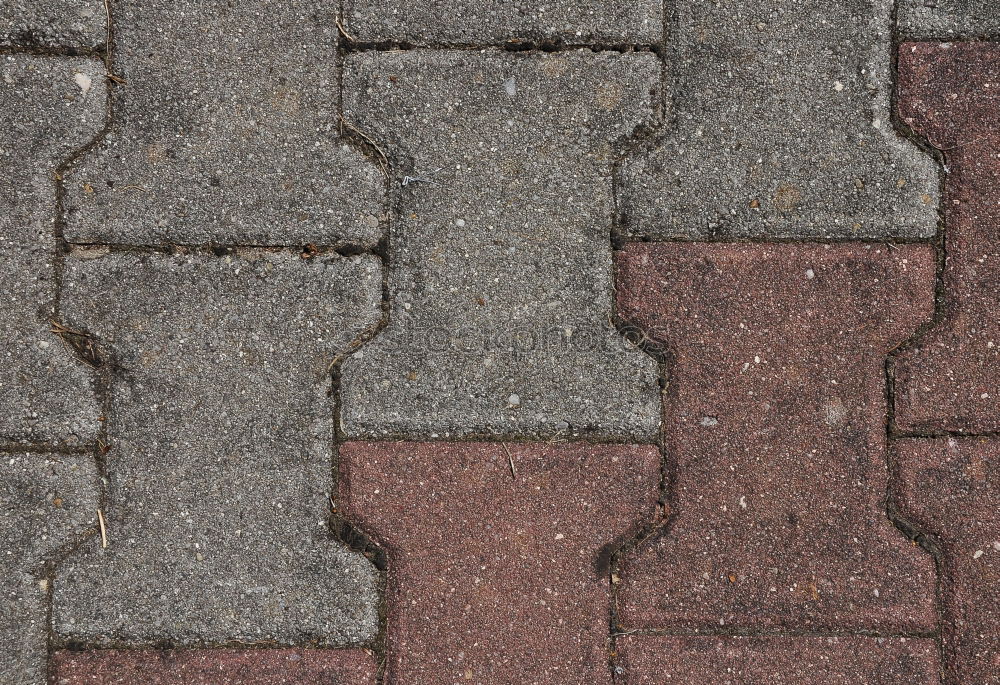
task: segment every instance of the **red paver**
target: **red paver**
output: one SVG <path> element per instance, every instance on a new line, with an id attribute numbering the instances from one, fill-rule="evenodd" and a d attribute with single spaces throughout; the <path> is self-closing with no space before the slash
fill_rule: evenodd
<path id="1" fill-rule="evenodd" d="M 976 438 L 946 439 L 909 439 L 896 442 L 899 476 L 893 481 L 900 486 L 894 498 L 900 511 L 920 530 L 933 536 L 943 553 L 941 594 L 944 607 L 943 642 L 947 685 L 1000 685 L 1000 525 L 1000 440 Z"/>
<path id="2" fill-rule="evenodd" d="M 341 448 L 343 514 L 386 547 L 388 554 L 387 685 L 443 685 L 454 683 L 541 685 L 609 682 L 610 553 L 654 514 L 660 476 L 660 456 L 653 446 L 450 443 L 352 443 Z"/>
<path id="3" fill-rule="evenodd" d="M 901 430 L 982 432 L 1000 430 L 1000 279 L 1000 127 L 1000 45 L 980 43 L 904 43 L 899 51 L 899 108 L 902 119 L 944 153 L 948 170 L 943 203 L 946 220 L 946 252 L 943 319 L 896 362 L 896 421 Z"/>
<path id="4" fill-rule="evenodd" d="M 363 649 L 335 650 L 286 649 L 188 649 L 184 650 L 128 650 L 58 651 L 53 654 L 54 684 L 59 685 L 375 685 L 376 667 L 372 655 Z"/>
<path id="5" fill-rule="evenodd" d="M 666 453 L 673 460 L 668 529 L 626 559 L 622 596 L 625 626 L 713 631 L 743 628 L 919 633 L 936 627 L 934 560 L 910 543 L 891 523 L 883 506 L 887 486 L 885 355 L 932 314 L 935 257 L 927 246 L 691 244 L 631 244 L 620 256 L 618 299 L 620 312 L 669 350 L 669 392 L 664 419 Z"/>
<path id="6" fill-rule="evenodd" d="M 937 643 L 932 639 L 878 638 L 859 637 L 841 638 L 813 637 L 748 638 L 744 637 L 666 637 L 634 636 L 621 639 L 618 644 L 628 685 L 811 685 L 937 685 L 939 681 L 939 660 Z"/>

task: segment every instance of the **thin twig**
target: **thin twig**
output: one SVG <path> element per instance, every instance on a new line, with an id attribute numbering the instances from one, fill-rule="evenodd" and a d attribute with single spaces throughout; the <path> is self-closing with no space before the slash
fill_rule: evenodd
<path id="1" fill-rule="evenodd" d="M 102 548 L 108 548 L 108 542 L 105 521 L 102 510 L 98 509 L 97 511 L 99 522 L 101 536 L 102 542 Z"/>
<path id="2" fill-rule="evenodd" d="M 512 476 L 512 478 L 516 480 L 517 476 L 513 458 L 511 453 L 505 443 L 501 442 L 501 445 L 508 457 L 509 464 Z"/>
<path id="3" fill-rule="evenodd" d="M 379 145 L 369 136 L 354 126 L 342 116 L 341 121 L 342 125 L 345 126 L 360 137 L 376 151 L 379 157 L 380 167 L 387 180 L 389 178 L 388 168 L 389 164 L 388 157 Z"/>
<path id="4" fill-rule="evenodd" d="M 356 40 L 353 36 L 348 33 L 342 24 L 339 16 L 336 20 L 336 25 L 343 37 L 352 42 L 356 42 Z"/>

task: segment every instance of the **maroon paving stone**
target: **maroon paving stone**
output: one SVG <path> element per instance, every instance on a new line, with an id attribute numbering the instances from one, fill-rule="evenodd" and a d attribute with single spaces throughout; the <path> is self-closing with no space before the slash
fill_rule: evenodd
<path id="1" fill-rule="evenodd" d="M 742 637 L 674 637 L 630 636 L 619 641 L 619 650 L 628 685 L 662 685 L 667 682 L 682 685 L 866 685 L 930 685 L 939 683 L 939 661 L 937 644 L 933 639 L 879 638 L 859 637 L 841 638 L 811 637 L 752 638 Z"/>
<path id="2" fill-rule="evenodd" d="M 259 649 L 253 650 L 229 649 L 196 649 L 170 651 L 148 650 L 103 650 L 83 652 L 59 651 L 53 654 L 54 683 L 60 685 L 375 685 L 376 666 L 370 653 L 363 650 Z"/>
<path id="3" fill-rule="evenodd" d="M 887 482 L 886 452 L 885 356 L 931 314 L 935 259 L 927 246 L 691 244 L 631 244 L 620 256 L 618 295 L 620 314 L 645 329 L 671 358 L 664 424 L 665 448 L 672 462 L 669 527 L 626 559 L 622 597 L 625 626 L 705 631 L 752 630 L 872 631 L 913 634 L 935 629 L 935 563 L 894 528 L 883 507 Z"/>
<path id="4" fill-rule="evenodd" d="M 660 456 L 652 446 L 452 443 L 351 443 L 341 450 L 343 513 L 386 548 L 388 559 L 387 683 L 398 685 L 438 685 L 457 682 L 539 684 L 609 682 L 610 555 L 655 510 L 660 474 Z"/>
<path id="5" fill-rule="evenodd" d="M 1000 685 L 1000 542 L 1000 440 L 979 438 L 907 439 L 895 443 L 900 474 L 894 480 L 899 486 L 894 498 L 900 511 L 921 531 L 932 536 L 942 551 L 943 642 L 947 685 Z"/>
<path id="6" fill-rule="evenodd" d="M 985 43 L 905 43 L 899 51 L 899 104 L 901 119 L 943 153 L 947 167 L 943 209 L 946 221 L 946 256 L 942 320 L 900 356 L 896 364 L 896 420 L 900 429 L 917 432 L 945 430 L 977 433 L 1000 430 L 1000 322 L 996 315 L 1000 300 L 1000 168 L 1000 45 Z"/>

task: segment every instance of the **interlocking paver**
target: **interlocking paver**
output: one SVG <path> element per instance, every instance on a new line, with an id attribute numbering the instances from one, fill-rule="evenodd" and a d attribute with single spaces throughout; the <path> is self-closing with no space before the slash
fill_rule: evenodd
<path id="1" fill-rule="evenodd" d="M 945 685 L 997 685 L 1000 681 L 1000 597 L 996 594 L 1000 580 L 1000 440 L 979 438 L 907 439 L 895 443 L 899 471 L 894 499 L 901 513 L 923 533 L 931 535 L 942 551 L 943 644 L 945 663 Z"/>
<path id="2" fill-rule="evenodd" d="M 387 329 L 344 365 L 344 425 L 356 437 L 512 434 L 526 436 L 583 434 L 655 440 L 660 408 L 654 360 L 626 346 L 611 324 L 611 172 L 617 144 L 655 116 L 659 67 L 654 56 L 582 51 L 555 54 L 418 50 L 350 55 L 345 68 L 345 115 L 373 136 L 394 156 L 401 214 L 392 225 L 390 267 L 391 316 Z"/>
<path id="3" fill-rule="evenodd" d="M 163 651 L 143 650 L 104 650 L 85 652 L 58 651 L 54 655 L 55 682 L 59 685 L 375 685 L 376 668 L 371 654 L 362 650 L 269 649 L 200 649 Z"/>
<path id="4" fill-rule="evenodd" d="M 0 190 L 0 241 L 5 262 L 0 277 L 4 308 L 0 312 L 0 329 L 4 343 L 0 357 L 4 370 L 0 388 L 0 441 L 82 444 L 95 438 L 99 411 L 86 367 L 79 363 L 51 330 L 55 311 L 56 255 L 55 222 L 56 208 L 55 170 L 78 148 L 90 141 L 103 127 L 106 105 L 103 65 L 98 60 L 0 54 Z"/>
<path id="5" fill-rule="evenodd" d="M 343 514 L 384 545 L 388 556 L 387 682 L 426 685 L 457 682 L 545 684 L 610 682 L 608 632 L 611 554 L 653 514 L 658 493 L 660 458 L 655 446 L 452 443 L 346 443 L 341 452 Z"/>
<path id="6" fill-rule="evenodd" d="M 128 84 L 115 88 L 113 125 L 107 136 L 67 178 L 66 235 L 70 242 L 293 245 L 355 243 L 373 246 L 381 236 L 380 220 L 384 210 L 384 179 L 377 166 L 339 137 L 336 5 L 298 0 L 202 0 L 196 3 L 168 0 L 112 1 L 115 19 L 114 72 Z"/>
<path id="7" fill-rule="evenodd" d="M 101 0 L 5 0 L 0 7 L 0 47 L 92 49 L 105 46 L 107 34 L 106 10 Z"/>
<path id="8" fill-rule="evenodd" d="M 0 509 L 5 513 L 0 519 L 0 575 L 3 589 L 0 604 L 0 681 L 6 685 L 46 685 L 46 654 L 48 642 L 48 574 L 42 570 L 42 563 L 53 558 L 87 530 L 96 526 L 99 487 L 97 467 L 92 457 L 51 454 L 0 454 Z"/>
<path id="9" fill-rule="evenodd" d="M 960 38 L 972 38 L 976 39 L 1000 37 L 1000 15 L 995 0 L 900 0 L 898 10 L 898 28 L 904 38 L 916 39 L 923 38 L 953 39 Z"/>
<path id="10" fill-rule="evenodd" d="M 946 221 L 942 319 L 899 357 L 895 365 L 897 426 L 906 431 L 953 431 L 984 432 L 1000 430 L 1000 325 L 996 313 L 1000 304 L 1000 242 L 996 229 L 1000 216 L 1000 135 L 994 125 L 1000 113 L 1000 103 L 993 91 L 1000 80 L 1000 46 L 983 43 L 956 44 L 906 43 L 899 48 L 899 106 L 902 119 L 944 153 L 948 170 L 943 207 Z"/>
<path id="11" fill-rule="evenodd" d="M 936 231 L 938 174 L 932 159 L 894 133 L 888 107 L 891 0 L 854 0 L 832 3 L 821 0 L 740 0 L 728 2 L 685 2 L 676 4 L 678 33 L 670 38 L 674 58 L 667 71 L 673 90 L 672 120 L 659 147 L 641 150 L 623 166 L 619 212 L 626 231 L 632 235 L 657 237 L 758 236 L 838 237 L 929 236 Z"/>
<path id="12" fill-rule="evenodd" d="M 574 45 L 593 44 L 650 44 L 659 42 L 663 35 L 663 4 L 656 0 L 554 0 L 544 3 L 495 0 L 347 0 L 344 4 L 346 28 L 353 38 L 363 41 L 397 41 L 421 44 L 494 44 L 525 41 L 556 42 Z"/>
<path id="13" fill-rule="evenodd" d="M 781 629 L 909 634 L 933 630 L 937 620 L 934 606 L 935 570 L 932 558 L 911 544 L 893 525 L 886 513 L 886 417 L 884 360 L 889 351 L 929 317 L 933 306 L 934 256 L 929 246 L 749 244 L 630 244 L 621 255 L 617 288 L 620 313 L 668 350 L 670 390 L 665 413 L 664 448 L 672 460 L 668 527 L 625 559 L 622 592 L 624 626 L 699 631 Z"/>
<path id="14" fill-rule="evenodd" d="M 790 637 L 768 638 L 728 637 L 669 637 L 636 636 L 623 638 L 618 642 L 628 685 L 662 685 L 667 682 L 685 685 L 893 685 L 935 685 L 940 684 L 938 647 L 933 639 L 850 637 Z"/>
<path id="15" fill-rule="evenodd" d="M 330 362 L 380 317 L 381 270 L 375 257 L 302 257 L 292 252 L 216 256 L 115 253 L 102 256 L 74 255 L 67 261 L 63 300 L 66 318 L 95 336 L 112 374 L 108 437 L 108 548 L 93 539 L 60 566 L 54 590 L 54 629 L 61 638 L 93 646 L 117 646 L 166 640 L 176 645 L 260 641 L 337 645 L 370 639 L 376 624 L 375 571 L 366 560 L 332 539 L 328 525 L 333 433 Z"/>

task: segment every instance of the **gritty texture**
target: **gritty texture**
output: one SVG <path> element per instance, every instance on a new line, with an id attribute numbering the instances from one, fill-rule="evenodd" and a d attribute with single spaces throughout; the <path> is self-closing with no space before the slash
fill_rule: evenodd
<path id="1" fill-rule="evenodd" d="M 58 651 L 53 656 L 55 680 L 58 685 L 374 685 L 376 669 L 372 655 L 364 650 L 266 649 L 198 649 L 161 651 L 145 650 L 104 650 L 84 652 Z"/>
<path id="2" fill-rule="evenodd" d="M 1000 440 L 979 438 L 900 440 L 895 446 L 898 468 L 898 489 L 893 498 L 900 512 L 922 533 L 929 536 L 942 553 L 943 647 L 945 663 L 945 685 L 1000 685 L 1000 596 L 996 593 L 1000 579 Z"/>
<path id="3" fill-rule="evenodd" d="M 612 325 L 610 224 L 613 204 L 611 171 L 617 144 L 654 116 L 659 67 L 654 56 L 576 51 L 554 54 L 424 50 L 350 55 L 345 74 L 346 116 L 383 143 L 394 156 L 399 215 L 392 228 L 390 266 L 391 317 L 387 329 L 344 365 L 344 424 L 350 436 L 433 437 L 451 435 L 567 436 L 580 434 L 654 440 L 659 421 L 659 397 L 654 360 L 628 346 Z"/>
<path id="4" fill-rule="evenodd" d="M 13 46 L 23 48 L 63 48 L 84 50 L 102 47 L 106 43 L 107 29 L 106 13 L 102 0 L 5 0 L 0 6 L 0 47 Z"/>
<path id="5" fill-rule="evenodd" d="M 939 660 L 937 643 L 932 639 L 849 637 L 790 637 L 768 638 L 724 637 L 672 637 L 628 636 L 618 642 L 628 685 L 762 685 L 939 685 Z"/>
<path id="6" fill-rule="evenodd" d="M 376 630 L 375 573 L 367 561 L 332 539 L 329 524 L 333 437 L 330 362 L 378 320 L 382 273 L 374 257 L 304 259 L 294 253 L 249 253 L 225 256 L 99 253 L 72 255 L 68 260 L 62 301 L 66 318 L 96 338 L 110 382 L 111 410 L 108 417 L 108 548 L 92 538 L 60 567 L 54 590 L 54 629 L 61 638 L 94 646 L 142 644 L 165 639 L 176 645 L 260 641 L 338 645 L 368 640 Z"/>
<path id="7" fill-rule="evenodd" d="M 996 231 L 1000 218 L 1000 134 L 996 127 L 1000 106 L 996 85 L 1000 82 L 1000 47 L 983 43 L 956 44 L 910 43 L 901 45 L 899 57 L 899 106 L 901 119 L 943 153 L 948 170 L 943 207 L 946 223 L 942 305 L 936 324 L 900 355 L 895 365 L 896 426 L 905 431 L 923 433 L 945 430 L 982 433 L 1000 430 L 1000 320 L 996 317 L 1000 302 L 1000 237 Z"/>
<path id="8" fill-rule="evenodd" d="M 0 521 L 0 576 L 3 580 L 0 604 L 0 681 L 5 685 L 46 685 L 46 666 L 48 633 L 48 573 L 43 567 L 44 562 L 53 560 L 86 531 L 96 526 L 99 487 L 97 467 L 92 457 L 49 454 L 2 454 L 0 459 Z"/>
<path id="9" fill-rule="evenodd" d="M 380 239 L 385 183 L 377 166 L 339 136 L 336 4 L 281 0 L 202 0 L 196 3 L 167 0 L 111 0 L 115 27 L 113 71 L 128 83 L 114 87 L 114 115 L 108 136 L 66 177 L 66 236 L 70 242 L 291 245 L 356 243 L 370 246 Z"/>
<path id="10" fill-rule="evenodd" d="M 660 42 L 663 34 L 663 4 L 656 0 L 553 0 L 542 3 L 504 0 L 345 0 L 344 5 L 347 32 L 355 39 L 361 41 L 403 41 L 422 45 L 489 44 L 531 42 L 554 42 L 574 45 L 593 44 L 648 44 Z"/>
<path id="11" fill-rule="evenodd" d="M 426 685 L 463 682 L 544 685 L 551 683 L 610 683 L 608 629 L 611 554 L 653 514 L 658 493 L 660 458 L 655 447 L 630 446 L 458 443 L 350 443 L 341 448 L 341 503 L 344 515 L 386 548 L 388 556 L 387 604 L 388 608 L 387 682 Z"/>
<path id="12" fill-rule="evenodd" d="M 900 0 L 898 11 L 898 29 L 904 39 L 954 39 L 958 38 L 975 39 L 1000 38 L 1000 11 L 995 0 Z"/>
<path id="13" fill-rule="evenodd" d="M 733 2 L 678 2 L 677 34 L 672 37 L 668 77 L 673 89 L 673 112 L 662 142 L 653 149 L 640 149 L 623 165 L 619 212 L 624 229 L 633 236 L 674 237 L 758 236 L 773 237 L 912 237 L 933 235 L 937 227 L 938 172 L 932 159 L 894 133 L 888 107 L 891 0 L 766 0 L 740 0 Z"/>
<path id="14" fill-rule="evenodd" d="M 90 441 L 96 436 L 98 411 L 88 371 L 51 331 L 56 312 L 55 258 L 56 168 L 100 131 L 107 106 L 102 63 L 90 59 L 0 55 L 0 184 L 0 248 L 4 262 L 0 274 L 0 290 L 4 295 L 0 312 L 0 365 L 4 366 L 0 386 L 0 441 L 41 442 L 74 445 Z"/>
<path id="15" fill-rule="evenodd" d="M 934 561 L 893 526 L 883 506 L 887 486 L 884 364 L 887 353 L 930 316 L 933 304 L 934 256 L 928 246 L 713 244 L 632 244 L 621 254 L 617 297 L 622 316 L 636 323 L 670 357 L 663 446 L 671 461 L 668 527 L 626 558 L 621 596 L 624 626 L 692 631 L 769 629 L 906 634 L 929 632 L 936 626 Z"/>

